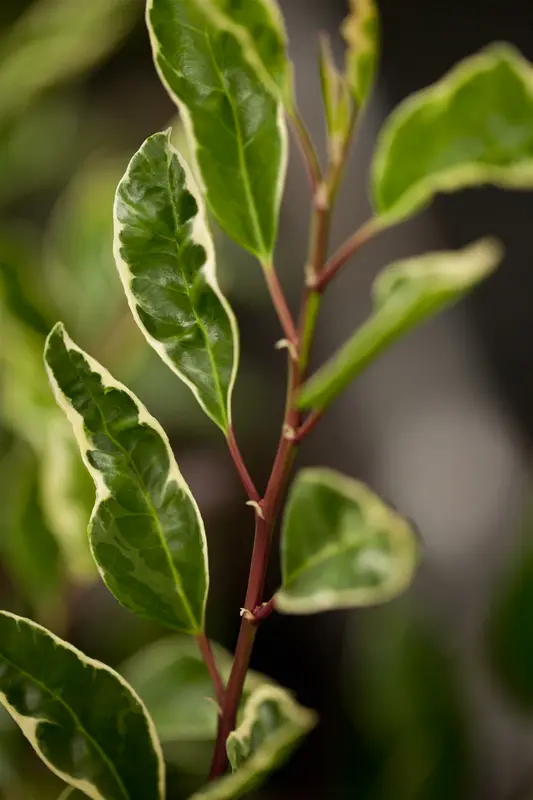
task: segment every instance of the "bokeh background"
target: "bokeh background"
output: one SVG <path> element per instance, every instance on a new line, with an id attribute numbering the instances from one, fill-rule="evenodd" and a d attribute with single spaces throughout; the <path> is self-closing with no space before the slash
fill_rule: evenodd
<path id="1" fill-rule="evenodd" d="M 300 462 L 333 466 L 366 481 L 415 522 L 423 542 L 424 562 L 409 595 L 383 608 L 302 618 L 273 616 L 261 629 L 252 665 L 292 689 L 302 703 L 319 710 L 321 724 L 288 765 L 254 796 L 263 800 L 533 800 L 533 514 L 531 441 L 533 432 L 533 194 L 480 189 L 438 199 L 425 214 L 371 243 L 328 292 L 313 359 L 319 364 L 370 311 L 369 288 L 377 271 L 392 259 L 432 248 L 459 247 L 484 234 L 495 234 L 505 242 L 507 256 L 500 270 L 470 298 L 406 338 L 376 363 L 336 405 L 303 448 Z M 199 502 L 208 530 L 212 576 L 208 634 L 231 649 L 235 641 L 251 546 L 251 518 L 220 435 L 184 388 L 149 350 L 130 319 L 112 260 L 112 198 L 129 158 L 146 136 L 172 123 L 179 140 L 179 121 L 153 70 L 140 0 L 2 0 L 0 7 L 0 604 L 44 623 L 88 653 L 120 669 L 125 660 L 167 633 L 124 612 L 96 579 L 83 539 L 93 491 L 48 389 L 40 357 L 45 334 L 57 319 L 63 319 L 72 336 L 139 395 L 169 432 L 181 467 Z M 380 0 L 384 48 L 378 84 L 360 130 L 338 205 L 333 244 L 337 244 L 368 215 L 367 174 L 376 133 L 387 111 L 409 93 L 436 80 L 456 61 L 493 40 L 509 40 L 533 61 L 533 8 L 530 1 Z M 221 279 L 240 322 L 243 352 L 235 403 L 236 428 L 250 468 L 260 485 L 267 478 L 283 405 L 284 358 L 272 346 L 280 334 L 256 264 L 217 233 Z M 324 141 L 317 59 L 317 30 L 330 31 L 340 59 L 343 50 L 337 29 L 346 12 L 344 0 L 280 0 L 287 20 L 301 109 L 320 148 Z M 297 303 L 306 244 L 309 200 L 303 167 L 293 146 L 281 222 L 277 264 L 291 303 Z M 0 715 L 0 797 L 6 800 L 46 800 L 59 795 L 60 783 L 44 769 L 6 715 Z M 169 748 L 169 799 L 185 798 L 201 781 L 207 753 L 191 744 L 186 756 Z M 269 585 L 276 587 L 278 566 L 274 558 Z"/>

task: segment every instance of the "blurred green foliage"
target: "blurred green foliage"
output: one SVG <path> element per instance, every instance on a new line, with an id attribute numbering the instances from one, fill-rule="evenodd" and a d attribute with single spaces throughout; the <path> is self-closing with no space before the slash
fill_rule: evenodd
<path id="1" fill-rule="evenodd" d="M 0 293 L 0 593 L 3 606 L 29 615 L 60 633 L 68 634 L 71 602 L 97 578 L 87 547 L 86 527 L 94 492 L 47 384 L 42 361 L 43 339 L 56 319 L 63 319 L 76 340 L 141 395 L 153 412 L 175 432 L 177 404 L 188 427 L 205 425 L 202 414 L 188 414 L 195 404 L 190 394 L 148 350 L 130 317 L 113 264 L 111 211 L 115 188 L 129 157 L 129 148 L 107 119 L 96 138 L 93 127 L 103 125 L 97 111 L 88 115 L 84 94 L 97 66 L 110 59 L 142 17 L 142 0 L 34 0 L 30 3 L 0 3 Z M 343 667 L 332 665 L 333 679 L 345 682 L 346 718 L 335 760 L 339 776 L 328 796 L 351 800 L 460 800 L 470 797 L 476 778 L 474 721 L 468 718 L 458 666 L 448 652 L 445 635 L 403 603 L 358 615 L 348 630 L 349 651 Z M 504 697 L 525 716 L 533 711 L 533 530 L 526 523 L 524 543 L 496 596 L 487 630 L 486 655 Z M 0 715 L 0 800 L 45 800 L 57 797 L 62 787 L 42 766 L 4 713 Z M 196 786 L 196 771 L 208 758 L 205 742 L 180 744 L 170 762 L 170 796 L 178 798 Z M 106 626 L 102 638 L 116 656 L 152 637 L 152 629 L 137 629 L 126 647 L 115 642 L 112 626 Z M 248 297 L 254 277 L 250 271 L 235 287 L 237 298 Z M 100 144 L 107 139 L 123 145 L 104 152 Z M 258 378 L 244 375 L 245 389 Z"/>

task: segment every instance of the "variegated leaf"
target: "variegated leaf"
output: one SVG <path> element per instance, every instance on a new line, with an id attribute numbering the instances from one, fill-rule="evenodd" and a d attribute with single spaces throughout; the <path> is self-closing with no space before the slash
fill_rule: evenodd
<path id="1" fill-rule="evenodd" d="M 193 796 L 190 800 L 229 800 L 245 795 L 259 784 L 284 761 L 297 744 L 316 724 L 315 714 L 299 705 L 288 692 L 278 687 L 268 685 L 257 688 L 250 696 L 246 703 L 241 721 L 236 730 L 231 733 L 227 741 L 227 751 L 233 773 L 212 782 Z"/>
<path id="2" fill-rule="evenodd" d="M 466 187 L 489 183 L 506 188 L 529 189 L 533 186 L 533 67 L 512 46 L 498 43 L 463 61 L 438 82 L 405 100 L 388 118 L 379 137 L 372 168 L 372 193 L 379 224 L 384 227 L 411 216 L 429 203 L 436 193 L 456 191 Z"/>
<path id="3" fill-rule="evenodd" d="M 378 11 L 374 0 L 349 0 L 350 6 L 350 13 L 343 25 L 342 32 L 347 45 L 345 75 L 348 86 L 358 108 L 362 106 L 366 100 L 374 82 L 379 52 L 379 20 Z"/>
<path id="4" fill-rule="evenodd" d="M 374 312 L 329 361 L 313 375 L 303 387 L 299 398 L 301 408 L 324 409 L 383 351 L 403 335 L 467 293 L 494 270 L 502 257 L 502 249 L 496 241 L 485 239 L 458 251 L 430 253 L 396 262 L 384 270 L 375 281 L 373 292 L 374 302 Z"/>
<path id="5" fill-rule="evenodd" d="M 118 600 L 130 610 L 168 626 L 192 634 L 198 634 L 203 628 L 208 581 L 206 540 L 203 523 L 196 504 L 177 466 L 168 439 L 160 426 L 127 388 L 113 379 L 109 373 L 73 343 L 61 324 L 57 324 L 47 339 L 45 360 L 51 384 L 58 402 L 72 424 L 84 461 L 96 485 L 96 504 L 91 517 L 89 534 L 92 551 L 105 583 Z"/>
<path id="6" fill-rule="evenodd" d="M 162 80 L 179 109 L 186 128 L 197 172 L 201 175 L 207 203 L 220 225 L 231 238 L 257 256 L 265 266 L 269 268 L 276 239 L 281 195 L 285 177 L 287 154 L 286 128 L 280 99 L 265 86 L 257 71 L 250 63 L 250 49 L 246 43 L 249 37 L 241 26 L 235 31 L 216 3 L 208 3 L 203 0 L 148 0 L 147 17 L 155 62 Z"/>
<path id="7" fill-rule="evenodd" d="M 141 700 L 118 674 L 103 664 L 86 656 L 42 627 L 26 619 L 0 610 L 0 701 L 16 722 L 38 755 L 53 772 L 75 789 L 94 800 L 165 800 L 164 766 L 160 745 L 152 722 Z"/>
<path id="8" fill-rule="evenodd" d="M 231 418 L 231 395 L 238 365 L 239 347 L 237 323 L 230 307 L 219 288 L 216 275 L 215 253 L 200 192 L 187 165 L 172 146 L 167 132 L 152 135 L 133 158 L 117 190 L 115 202 L 115 257 L 119 273 L 134 317 L 147 340 L 165 362 L 192 390 L 205 412 L 227 433 Z"/>
<path id="9" fill-rule="evenodd" d="M 387 601 L 404 591 L 412 580 L 418 561 L 418 548 L 416 538 L 410 524 L 390 508 L 364 484 L 329 469 L 314 468 L 301 471 L 295 479 L 285 510 L 281 542 L 282 586 L 275 596 L 275 606 L 281 613 L 308 614 L 331 609 L 373 605 Z"/>

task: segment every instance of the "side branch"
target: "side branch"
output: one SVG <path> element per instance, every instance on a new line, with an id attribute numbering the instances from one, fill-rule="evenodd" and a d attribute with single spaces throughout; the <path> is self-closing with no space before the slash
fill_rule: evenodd
<path id="1" fill-rule="evenodd" d="M 209 641 L 204 633 L 195 637 L 201 653 L 202 657 L 210 675 L 213 685 L 218 704 L 222 709 L 225 699 L 225 690 L 223 682 L 215 660 L 213 652 Z"/>

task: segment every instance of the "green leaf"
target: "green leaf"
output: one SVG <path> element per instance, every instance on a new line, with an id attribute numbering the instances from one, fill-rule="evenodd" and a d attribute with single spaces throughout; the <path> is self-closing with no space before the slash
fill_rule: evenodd
<path id="1" fill-rule="evenodd" d="M 39 487 L 39 464 L 37 458 L 23 442 L 17 442 L 0 462 L 0 493 L 2 512 L 0 534 L 0 548 L 4 565 L 21 594 L 41 621 L 50 623 L 61 614 L 61 592 L 63 584 L 63 566 L 57 542 L 47 522 L 41 503 Z"/>
<path id="2" fill-rule="evenodd" d="M 533 68 L 512 46 L 497 44 L 462 62 L 437 83 L 407 99 L 389 116 L 379 137 L 372 168 L 372 193 L 379 224 L 384 227 L 411 216 L 425 206 L 438 191 L 450 192 L 471 186 L 492 183 L 505 188 L 528 189 L 533 187 Z"/>
<path id="3" fill-rule="evenodd" d="M 320 42 L 320 48 L 319 65 L 322 93 L 324 104 L 328 142 L 332 158 L 336 157 L 340 147 L 342 147 L 350 128 L 351 120 L 351 103 L 349 91 L 344 77 L 338 69 L 335 63 L 329 38 L 321 35 Z"/>
<path id="4" fill-rule="evenodd" d="M 342 347 L 335 356 L 313 375 L 302 389 L 299 399 L 299 407 L 321 410 L 331 403 L 379 354 L 400 337 L 463 296 L 493 271 L 502 257 L 502 247 L 492 239 L 483 239 L 461 250 L 430 253 L 396 262 L 385 269 L 376 279 L 373 290 L 374 312 Z"/>
<path id="5" fill-rule="evenodd" d="M 492 599 L 490 612 L 486 629 L 488 636 L 487 646 L 492 672 L 506 695 L 522 713 L 533 714 L 533 624 L 531 613 L 533 598 L 533 508 L 529 500 L 521 538 L 514 557 Z"/>
<path id="6" fill-rule="evenodd" d="M 0 701 L 16 722 L 39 756 L 52 771 L 67 783 L 95 800 L 163 800 L 165 787 L 164 765 L 160 747 L 153 724 L 140 699 L 118 674 L 103 664 L 88 657 L 35 623 L 1 610 L 0 615 Z"/>
<path id="7" fill-rule="evenodd" d="M 361 108 L 366 100 L 372 88 L 374 82 L 378 59 L 379 37 L 379 16 L 374 0 L 350 0 L 350 12 L 343 25 L 342 32 L 347 45 L 345 69 L 346 81 L 357 107 Z"/>
<path id="8" fill-rule="evenodd" d="M 239 244 L 256 255 L 265 266 L 269 267 L 276 239 L 280 202 L 285 177 L 287 154 L 287 135 L 281 102 L 263 83 L 256 70 L 249 63 L 250 49 L 243 44 L 242 25 L 238 37 L 222 21 L 214 5 L 201 0 L 149 0 L 147 15 L 155 62 L 162 80 L 179 109 L 188 134 L 197 172 L 202 176 L 207 203 L 223 230 Z"/>
<path id="9" fill-rule="evenodd" d="M 217 283 L 215 253 L 200 193 L 186 164 L 170 143 L 169 132 L 152 135 L 135 155 L 118 187 L 115 202 L 115 257 L 120 276 L 133 314 L 143 334 L 162 359 L 192 390 L 204 410 L 225 433 L 229 429 L 231 414 L 231 395 L 236 376 L 239 350 L 237 322 Z"/>
<path id="10" fill-rule="evenodd" d="M 435 619 L 424 619 L 423 613 L 416 615 L 405 603 L 395 603 L 370 610 L 348 627 L 347 636 L 349 658 L 346 663 L 344 684 L 348 692 L 345 707 L 354 724 L 355 730 L 351 742 L 356 741 L 360 758 L 356 765 L 348 742 L 345 767 L 347 792 L 339 796 L 373 800 L 393 797 L 397 800 L 467 800 L 473 796 L 472 767 L 476 760 L 470 746 L 469 701 L 464 695 L 459 663 L 455 663 L 444 630 L 435 629 Z"/>
<path id="11" fill-rule="evenodd" d="M 216 737 L 218 713 L 212 681 L 196 644 L 190 637 L 172 636 L 155 642 L 137 653 L 123 665 L 121 671 L 128 681 L 143 699 L 152 717 L 162 743 L 173 742 L 213 741 Z M 232 656 L 223 648 L 212 641 L 211 645 L 222 679 L 227 682 L 232 664 Z M 266 678 L 252 671 L 248 671 L 244 692 L 245 700 L 252 690 L 267 682 Z"/>
<path id="12" fill-rule="evenodd" d="M 305 469 L 299 473 L 290 492 L 284 515 L 281 544 L 282 587 L 275 596 L 275 606 L 280 612 L 305 614 L 332 609 L 372 605 L 388 601 L 406 589 L 412 580 L 418 561 L 418 548 L 416 538 L 409 523 L 398 515 L 365 485 L 332 470 L 321 468 Z"/>
<path id="13" fill-rule="evenodd" d="M 48 423 L 46 431 L 46 442 L 41 458 L 39 489 L 43 510 L 48 524 L 53 532 L 60 547 L 71 578 L 78 583 L 84 584 L 94 581 L 97 576 L 95 565 L 90 551 L 87 530 L 91 509 L 94 504 L 94 487 L 80 456 L 79 449 L 66 420 L 61 416 L 55 416 Z"/>
<path id="14" fill-rule="evenodd" d="M 132 393 L 72 342 L 59 322 L 49 335 L 45 350 L 45 360 L 51 384 L 59 404 L 72 424 L 84 461 L 96 485 L 96 504 L 91 517 L 89 534 L 92 551 L 104 581 L 116 598 L 129 610 L 181 631 L 197 635 L 203 628 L 208 581 L 206 540 L 202 520 L 195 502 L 177 466 L 166 433 Z"/>
<path id="15" fill-rule="evenodd" d="M 71 79 L 100 61 L 128 31 L 136 16 L 136 3 L 132 0 L 93 0 L 87 3 L 80 3 L 76 0 L 38 0 L 22 15 L 2 42 L 0 48 L 0 115 L 2 119 L 22 112 L 36 96 L 53 86 Z"/>
<path id="16" fill-rule="evenodd" d="M 212 782 L 193 796 L 190 800 L 226 800 L 243 796 L 259 784 L 284 761 L 297 744 L 316 724 L 315 714 L 296 703 L 289 693 L 279 687 L 264 685 L 252 692 L 245 706 L 242 720 L 236 729 L 229 736 L 227 742 L 227 751 L 232 770 L 232 774 Z"/>
<path id="17" fill-rule="evenodd" d="M 59 310 L 75 336 L 93 342 L 109 336 L 111 329 L 114 334 L 118 315 L 126 311 L 123 293 L 119 281 L 109 278 L 113 268 L 113 223 L 111 210 L 117 184 L 124 170 L 125 159 L 114 160 L 93 155 L 73 178 L 54 208 L 45 242 L 45 277 L 50 294 L 56 300 Z"/>

